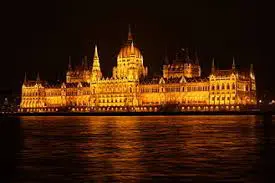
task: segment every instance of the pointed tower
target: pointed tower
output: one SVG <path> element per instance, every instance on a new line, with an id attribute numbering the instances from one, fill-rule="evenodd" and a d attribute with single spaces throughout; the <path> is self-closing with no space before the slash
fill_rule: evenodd
<path id="1" fill-rule="evenodd" d="M 39 71 L 37 74 L 36 83 L 40 83 L 40 78 Z"/>
<path id="2" fill-rule="evenodd" d="M 250 77 L 253 79 L 255 79 L 255 76 L 254 71 L 253 64 L 250 64 Z"/>
<path id="3" fill-rule="evenodd" d="M 233 56 L 232 66 L 232 70 L 235 70 L 236 66 L 235 68 L 235 58 Z"/>
<path id="4" fill-rule="evenodd" d="M 100 67 L 100 65 L 98 53 L 97 47 L 95 44 L 94 58 L 93 58 L 92 73 L 92 81 L 93 81 L 101 79 L 102 75 Z"/>
<path id="5" fill-rule="evenodd" d="M 215 71 L 215 62 L 213 57 L 212 62 L 211 73 L 214 73 Z"/>
<path id="6" fill-rule="evenodd" d="M 71 58 L 71 56 L 69 56 L 68 71 L 72 71 Z"/>
<path id="7" fill-rule="evenodd" d="M 27 83 L 27 73 L 25 71 L 24 80 L 24 84 Z"/>

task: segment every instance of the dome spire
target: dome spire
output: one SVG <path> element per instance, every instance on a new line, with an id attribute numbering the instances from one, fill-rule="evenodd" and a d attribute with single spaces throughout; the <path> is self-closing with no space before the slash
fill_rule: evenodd
<path id="1" fill-rule="evenodd" d="M 131 32 L 131 27 L 129 23 L 128 32 L 128 41 L 133 41 L 132 33 Z"/>

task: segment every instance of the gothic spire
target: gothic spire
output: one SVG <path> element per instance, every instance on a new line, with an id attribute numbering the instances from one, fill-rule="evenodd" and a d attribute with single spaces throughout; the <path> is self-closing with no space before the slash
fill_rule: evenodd
<path id="1" fill-rule="evenodd" d="M 211 72 L 214 73 L 215 71 L 215 63 L 214 58 L 212 59 L 212 63 Z"/>
<path id="2" fill-rule="evenodd" d="M 131 32 L 131 27 L 129 23 L 128 32 L 128 41 L 133 41 L 132 33 Z"/>
<path id="3" fill-rule="evenodd" d="M 253 74 L 254 76 L 254 71 L 253 64 L 250 64 L 250 74 Z"/>
<path id="4" fill-rule="evenodd" d="M 250 64 L 250 73 L 253 74 L 254 74 L 254 71 L 253 64 Z"/>
<path id="5" fill-rule="evenodd" d="M 68 70 L 72 70 L 71 60 L 71 56 L 69 56 L 69 57 Z"/>
<path id="6" fill-rule="evenodd" d="M 255 80 L 255 76 L 253 66 L 253 64 L 250 64 L 250 77 Z"/>
<path id="7" fill-rule="evenodd" d="M 100 79 L 102 77 L 102 73 L 101 72 L 99 59 L 97 47 L 95 44 L 94 59 L 93 58 L 92 72 L 92 79 L 95 80 Z"/>
<path id="8" fill-rule="evenodd" d="M 40 76 L 38 71 L 36 81 L 38 84 L 40 81 Z"/>
<path id="9" fill-rule="evenodd" d="M 98 54 L 97 45 L 95 45 L 94 57 L 94 61 L 96 59 L 99 59 Z"/>
<path id="10" fill-rule="evenodd" d="M 27 73 L 25 71 L 24 79 L 24 83 L 28 82 L 27 81 Z"/>
<path id="11" fill-rule="evenodd" d="M 235 58 L 233 56 L 232 66 L 232 70 L 235 70 Z"/>

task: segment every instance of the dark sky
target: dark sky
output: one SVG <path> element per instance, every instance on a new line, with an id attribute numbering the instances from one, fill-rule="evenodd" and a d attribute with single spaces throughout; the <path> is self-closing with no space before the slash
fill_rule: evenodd
<path id="1" fill-rule="evenodd" d="M 192 50 L 197 50 L 200 58 L 200 62 L 204 73 L 208 74 L 210 70 L 211 58 L 214 57 L 219 68 L 230 68 L 233 55 L 236 61 L 237 67 L 248 68 L 250 63 L 254 64 L 257 80 L 257 86 L 260 95 L 267 92 L 274 93 L 275 76 L 274 67 L 274 19 L 271 5 L 251 1 L 195 1 L 182 1 L 178 3 L 171 1 L 159 2 L 129 1 L 125 2 L 89 1 L 41 1 L 11 1 L 1 4 L 1 41 L 2 47 L 0 80 L 2 89 L 11 89 L 15 92 L 19 92 L 25 72 L 29 73 L 28 77 L 34 79 L 37 72 L 40 72 L 40 78 L 47 80 L 64 80 L 68 61 L 68 56 L 71 55 L 73 64 L 79 64 L 82 56 L 92 57 L 95 42 L 98 46 L 102 70 L 105 76 L 110 76 L 112 67 L 116 64 L 116 57 L 120 48 L 127 38 L 128 24 L 131 24 L 135 42 L 144 55 L 144 62 L 149 68 L 150 73 L 159 71 L 167 47 L 169 59 L 173 59 L 181 47 L 188 47 Z"/>

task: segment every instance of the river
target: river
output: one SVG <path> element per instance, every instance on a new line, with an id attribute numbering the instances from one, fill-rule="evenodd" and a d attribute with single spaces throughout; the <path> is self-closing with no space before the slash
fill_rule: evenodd
<path id="1" fill-rule="evenodd" d="M 0 118 L 0 141 L 1 149 L 0 156 L 2 180 L 6 182 L 87 182 L 186 182 L 218 182 L 223 181 L 234 182 L 274 182 L 275 150 L 275 122 L 268 126 L 264 126 L 260 117 L 254 116 L 153 116 L 95 117 L 81 116 L 73 117 L 69 116 L 43 117 L 28 116 L 30 117 L 6 118 Z"/>

